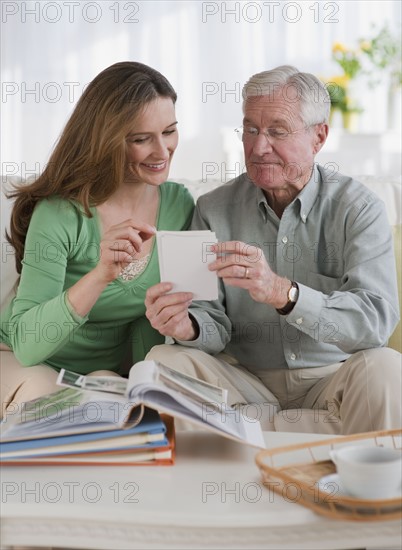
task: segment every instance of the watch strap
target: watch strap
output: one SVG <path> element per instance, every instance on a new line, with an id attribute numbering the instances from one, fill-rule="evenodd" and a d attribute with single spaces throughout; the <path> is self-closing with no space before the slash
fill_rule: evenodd
<path id="1" fill-rule="evenodd" d="M 296 303 L 297 299 L 296 297 L 296 300 L 292 300 L 291 297 L 291 290 L 295 288 L 298 293 L 299 288 L 296 282 L 292 281 L 290 287 L 288 291 L 288 300 L 284 307 L 276 310 L 281 315 L 286 315 L 290 313 L 293 309 Z"/>

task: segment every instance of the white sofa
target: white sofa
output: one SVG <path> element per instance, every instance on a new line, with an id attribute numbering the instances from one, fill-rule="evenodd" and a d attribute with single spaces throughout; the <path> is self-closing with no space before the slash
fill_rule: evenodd
<path id="1" fill-rule="evenodd" d="M 401 276 L 401 231 L 402 215 L 401 192 L 401 181 L 397 178 L 366 176 L 357 176 L 359 180 L 379 195 L 386 205 L 390 225 L 393 229 L 394 241 L 398 274 L 399 302 L 402 310 L 401 299 L 402 295 Z M 340 432 L 340 424 L 338 420 L 330 417 L 327 410 L 314 411 L 305 409 L 293 409 L 279 412 L 275 415 L 273 421 L 273 429 L 278 431 L 335 434 Z M 0 176 L 3 190 L 1 204 L 1 236 L 2 250 L 0 298 L 0 309 L 4 308 L 9 302 L 14 294 L 17 277 L 12 249 L 5 239 L 4 235 L 5 229 L 8 225 L 11 206 L 10 202 L 5 198 L 4 190 L 9 189 L 12 184 L 21 182 L 21 177 L 4 177 Z M 220 181 L 197 181 L 179 180 L 186 185 L 196 199 L 202 194 L 222 184 Z M 400 322 L 389 342 L 389 346 L 402 352 L 402 328 Z"/>

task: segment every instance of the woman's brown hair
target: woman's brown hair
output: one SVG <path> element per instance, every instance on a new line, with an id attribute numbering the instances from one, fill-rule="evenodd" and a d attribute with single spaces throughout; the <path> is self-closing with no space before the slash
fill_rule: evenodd
<path id="1" fill-rule="evenodd" d="M 11 215 L 10 232 L 5 235 L 15 250 L 17 272 L 21 273 L 26 235 L 35 205 L 41 200 L 53 196 L 76 201 L 82 205 L 86 214 L 91 217 L 90 208 L 106 201 L 115 191 L 124 180 L 126 165 L 126 137 L 131 130 L 133 122 L 148 102 L 160 97 L 170 97 L 175 104 L 177 97 L 175 91 L 165 77 L 157 71 L 143 64 L 136 62 L 121 62 L 108 67 L 95 77 L 82 94 L 55 147 L 43 172 L 33 183 L 16 187 L 7 196 L 15 200 Z"/>

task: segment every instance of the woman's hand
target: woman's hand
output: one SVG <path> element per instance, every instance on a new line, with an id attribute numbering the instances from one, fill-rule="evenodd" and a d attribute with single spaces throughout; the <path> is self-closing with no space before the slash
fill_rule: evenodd
<path id="1" fill-rule="evenodd" d="M 255 246 L 238 241 L 230 241 L 216 244 L 211 247 L 211 250 L 217 254 L 217 259 L 208 266 L 210 270 L 215 271 L 219 277 L 223 279 L 226 284 L 236 287 L 242 288 L 248 291 L 252 299 L 258 302 L 269 304 L 276 308 L 284 307 L 287 302 L 287 290 L 291 284 L 288 279 L 280 277 L 274 273 L 268 264 L 262 250 Z"/>
<path id="2" fill-rule="evenodd" d="M 156 231 L 155 227 L 145 223 L 135 221 L 132 219 L 127 219 L 121 223 L 110 227 L 104 234 L 100 246 L 100 254 L 99 261 L 94 271 L 98 275 L 99 279 L 103 281 L 107 284 L 117 278 L 123 269 L 132 262 L 136 255 L 140 253 L 143 242 L 155 235 Z"/>
<path id="3" fill-rule="evenodd" d="M 105 233 L 100 244 L 100 249 L 99 260 L 97 266 L 85 275 L 71 287 L 68 289 L 67 296 L 68 301 L 77 314 L 83 317 L 89 313 L 107 284 L 116 279 L 124 267 L 131 263 L 135 255 L 141 251 L 143 242 L 150 238 L 156 233 L 156 229 L 152 226 L 148 224 L 128 219 L 121 223 L 113 226 Z"/>
<path id="4" fill-rule="evenodd" d="M 173 288 L 173 284 L 164 282 L 153 286 L 147 290 L 145 302 L 146 310 L 146 316 L 152 325 L 160 334 L 172 337 L 178 340 L 188 341 L 196 339 L 199 333 L 197 324 L 191 320 L 188 310 L 188 308 L 192 301 L 193 293 L 182 292 L 167 294 Z"/>

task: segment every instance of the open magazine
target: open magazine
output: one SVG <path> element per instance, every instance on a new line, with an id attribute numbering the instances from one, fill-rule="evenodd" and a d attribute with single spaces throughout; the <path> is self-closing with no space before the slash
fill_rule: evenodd
<path id="1" fill-rule="evenodd" d="M 141 421 L 146 407 L 184 419 L 233 439 L 258 447 L 265 447 L 262 431 L 259 421 L 248 417 L 227 405 L 227 391 L 223 389 L 187 375 L 178 372 L 156 361 L 140 361 L 131 368 L 128 379 L 111 376 L 85 376 L 61 369 L 57 382 L 64 389 L 27 403 L 19 413 L 7 416 L 1 425 L 1 434 L 3 442 L 23 438 L 30 439 L 47 436 L 65 435 L 115 429 L 127 429 L 136 425 Z"/>

